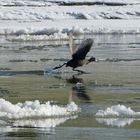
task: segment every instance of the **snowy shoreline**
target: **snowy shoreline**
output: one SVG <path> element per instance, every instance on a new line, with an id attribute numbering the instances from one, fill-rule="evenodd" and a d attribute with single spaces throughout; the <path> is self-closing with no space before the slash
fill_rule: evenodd
<path id="1" fill-rule="evenodd" d="M 47 20 L 49 21 L 35 22 L 31 22 L 27 23 L 14 21 L 1 21 L 0 24 L 0 34 L 2 35 L 6 35 L 8 39 L 8 35 L 16 35 L 10 40 L 17 40 L 21 41 L 32 40 L 50 40 L 64 39 L 62 40 L 68 39 L 68 34 L 69 32 L 73 32 L 74 35 L 91 34 L 140 34 L 140 20 L 75 20 L 77 21 L 69 20 L 65 20 L 65 22 L 62 20 L 55 20 L 57 21 Z M 59 24 L 56 23 L 60 22 L 59 23 Z M 117 25 L 116 23 L 117 21 Z"/>

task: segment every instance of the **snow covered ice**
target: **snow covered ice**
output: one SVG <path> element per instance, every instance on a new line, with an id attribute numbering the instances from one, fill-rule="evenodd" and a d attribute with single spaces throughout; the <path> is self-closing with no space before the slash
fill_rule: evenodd
<path id="1" fill-rule="evenodd" d="M 14 35 L 18 35 L 18 36 L 11 38 L 6 37 L 11 40 L 41 40 L 56 39 L 54 40 L 61 39 L 68 39 L 67 35 L 71 30 L 75 34 L 84 34 L 89 33 L 87 34 L 100 33 L 133 33 L 140 34 L 140 0 L 117 0 L 119 1 L 113 0 L 114 1 L 108 0 L 81 0 L 77 1 L 73 0 L 50 0 L 46 1 L 40 0 L 41 1 L 15 0 L 0 0 L 0 34 L 6 35 L 6 36 L 10 34 Z M 85 3 L 84 5 L 75 6 L 71 6 L 61 5 L 61 3 Z M 99 4 L 93 5 L 87 5 L 86 6 L 86 2 L 97 3 L 110 3 L 113 5 L 97 5 Z"/>

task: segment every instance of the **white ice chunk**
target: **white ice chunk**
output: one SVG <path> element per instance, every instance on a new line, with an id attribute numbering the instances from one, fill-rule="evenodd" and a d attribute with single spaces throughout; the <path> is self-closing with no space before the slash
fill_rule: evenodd
<path id="1" fill-rule="evenodd" d="M 98 110 L 98 113 L 97 111 L 96 116 L 101 117 L 107 117 L 111 116 L 116 117 L 140 117 L 140 112 L 136 112 L 129 107 L 127 107 L 123 105 L 122 105 L 118 104 L 120 105 L 116 105 L 106 108 L 108 109 L 102 110 Z"/>
<path id="2" fill-rule="evenodd" d="M 31 101 L 26 101 L 23 103 L 12 104 L 12 103 L 1 98 L 0 101 L 0 117 L 3 117 L 13 119 L 25 118 L 42 117 L 54 117 L 69 116 L 73 115 L 79 112 L 79 107 L 73 102 L 70 103 L 64 106 L 54 105 L 56 104 L 51 104 L 49 101 L 45 103 L 41 104 L 39 100 Z"/>

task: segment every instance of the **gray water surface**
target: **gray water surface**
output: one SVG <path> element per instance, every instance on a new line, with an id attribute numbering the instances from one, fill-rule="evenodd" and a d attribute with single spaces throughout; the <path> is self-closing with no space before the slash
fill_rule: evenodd
<path id="1" fill-rule="evenodd" d="M 97 62 L 84 66 L 78 69 L 88 72 L 85 74 L 79 74 L 71 70 L 71 68 L 63 68 L 53 73 L 48 73 L 51 69 L 57 65 L 62 64 L 71 58 L 67 41 L 58 41 L 54 42 L 48 41 L 12 42 L 7 40 L 3 37 L 0 37 L 0 97 L 14 104 L 21 102 L 38 100 L 43 103 L 47 101 L 54 101 L 59 105 L 63 105 L 67 104 L 71 101 L 74 101 L 82 110 L 74 116 L 62 118 L 33 118 L 14 120 L 0 118 L 0 139 L 12 139 L 16 140 L 25 139 L 45 139 L 53 139 L 51 140 L 59 139 L 63 140 L 68 139 L 90 139 L 88 140 L 99 139 L 126 140 L 131 139 L 136 140 L 140 139 L 140 117 L 126 117 L 128 116 L 113 118 L 97 117 L 95 114 L 101 109 L 103 110 L 114 105 L 120 104 L 129 107 L 136 112 L 140 112 L 140 35 L 97 35 L 91 36 L 84 36 L 93 38 L 95 42 L 87 57 L 93 56 L 97 58 Z M 76 43 L 79 44 L 82 37 L 76 37 Z"/>

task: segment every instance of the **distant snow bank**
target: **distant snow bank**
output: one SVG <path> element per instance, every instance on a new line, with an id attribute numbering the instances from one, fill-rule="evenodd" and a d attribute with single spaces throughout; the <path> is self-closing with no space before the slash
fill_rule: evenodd
<path id="1" fill-rule="evenodd" d="M 70 103 L 65 106 L 61 106 L 53 104 L 50 104 L 52 103 L 48 101 L 48 102 L 42 104 L 39 100 L 31 101 L 26 101 L 25 103 L 21 103 L 13 104 L 12 103 L 1 98 L 0 101 L 0 118 L 14 119 L 29 118 L 52 117 L 59 117 L 70 116 L 75 114 L 79 112 L 79 107 L 73 102 Z"/>
<path id="2" fill-rule="evenodd" d="M 55 5 L 51 3 L 46 0 L 47 1 L 43 0 L 0 0 L 0 6 L 46 6 Z"/>
<path id="3" fill-rule="evenodd" d="M 53 3 L 57 3 L 61 5 L 103 5 L 101 4 L 107 5 L 111 5 L 115 6 L 119 5 L 122 6 L 120 5 L 135 4 L 139 4 L 140 2 L 137 0 L 48 0 L 48 1 Z"/>
<path id="4" fill-rule="evenodd" d="M 8 7 L 2 6 L 0 8 L 0 20 L 13 20 L 29 22 L 29 21 L 34 22 L 34 21 L 39 22 L 42 20 L 62 20 L 71 19 L 75 20 L 80 19 L 88 20 L 101 19 L 140 19 L 140 5 L 136 5 L 118 6 L 100 6 L 94 5 L 96 6 L 42 6 L 38 7 L 32 6 L 34 7 L 30 7 L 24 6 L 26 7 L 16 6 L 11 6 L 13 7 L 7 6 Z"/>
<path id="5" fill-rule="evenodd" d="M 107 108 L 108 109 L 103 110 L 99 110 L 96 114 L 97 117 L 111 117 L 109 116 L 114 117 L 140 117 L 140 112 L 136 112 L 129 107 L 127 107 L 123 105 L 116 105 L 112 106 Z"/>

